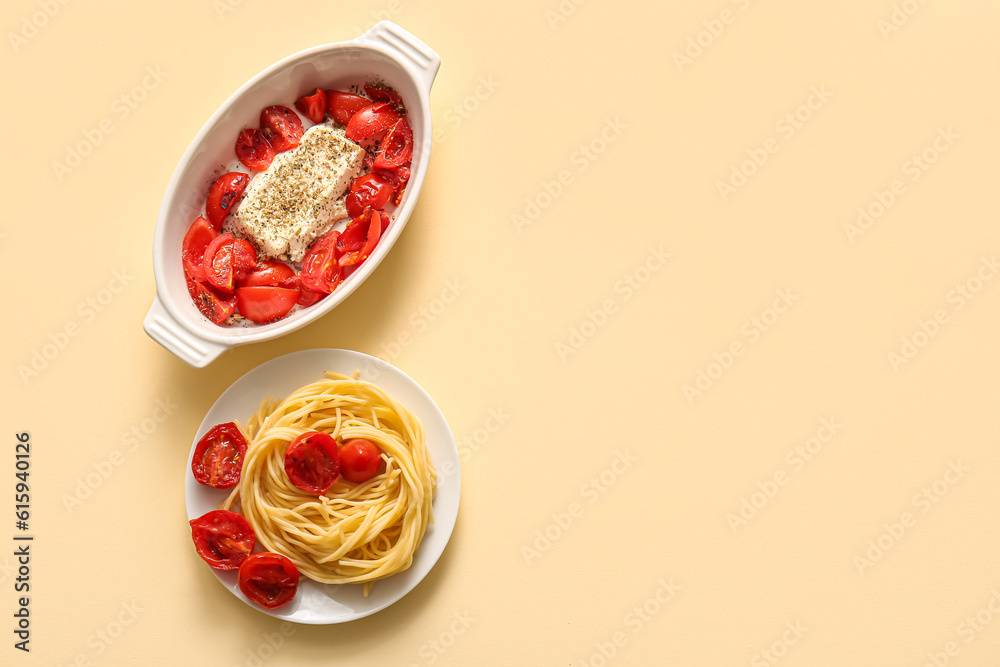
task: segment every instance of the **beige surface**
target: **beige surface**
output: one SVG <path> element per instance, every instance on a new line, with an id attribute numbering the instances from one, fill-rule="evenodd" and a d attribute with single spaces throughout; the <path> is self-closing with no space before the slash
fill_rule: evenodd
<path id="1" fill-rule="evenodd" d="M 167 4 L 17 0 L 5 3 L 3 208 L 0 253 L 6 279 L 2 396 L 6 445 L 0 463 L 0 544 L 13 545 L 14 433 L 28 429 L 32 439 L 32 653 L 13 650 L 13 546 L 0 547 L 0 664 L 201 664 L 266 665 L 995 665 L 1000 658 L 1000 538 L 997 531 L 997 279 L 996 177 L 1000 6 L 987 0 L 812 3 L 789 0 L 714 2 L 303 2 L 188 0 Z M 386 14 L 436 48 L 444 61 L 431 97 L 438 136 L 424 193 L 404 235 L 372 279 L 326 319 L 283 339 L 233 350 L 203 371 L 189 368 L 145 336 L 140 324 L 154 294 L 150 247 L 160 196 L 188 141 L 229 93 L 265 66 L 303 47 L 353 36 Z M 292 628 L 243 605 L 219 585 L 189 544 L 181 484 L 193 432 L 215 398 L 242 373 L 281 353 L 313 347 L 343 347 L 385 355 L 429 390 L 463 444 L 463 503 L 452 543 L 425 583 L 387 611 L 344 626 Z M 53 170 L 88 133 L 101 141 L 69 174 Z M 36 376 L 20 376 L 36 352 L 50 354 Z M 875 216 L 858 226 L 859 206 Z"/>

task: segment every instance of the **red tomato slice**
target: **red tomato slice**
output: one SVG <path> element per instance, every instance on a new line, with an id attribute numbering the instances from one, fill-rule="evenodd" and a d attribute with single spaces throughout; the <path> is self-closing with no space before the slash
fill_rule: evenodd
<path id="1" fill-rule="evenodd" d="M 215 324 L 221 324 L 235 312 L 236 308 L 235 296 L 231 294 L 226 294 L 219 291 L 207 284 L 196 281 L 188 277 L 187 282 L 188 290 L 196 306 L 203 315 Z"/>
<path id="2" fill-rule="evenodd" d="M 261 132 L 257 129 L 248 128 L 241 131 L 236 143 L 235 150 L 238 159 L 247 167 L 253 170 L 266 170 L 273 160 L 275 154 L 275 150 Z"/>
<path id="3" fill-rule="evenodd" d="M 206 248 L 217 235 L 216 231 L 206 218 L 199 216 L 192 224 L 186 233 L 182 243 L 182 261 L 186 274 L 191 278 L 198 281 L 206 281 L 207 277 L 203 265 Z"/>
<path id="4" fill-rule="evenodd" d="M 325 494 L 339 477 L 340 463 L 337 443 L 329 434 L 317 431 L 302 433 L 287 448 L 284 463 L 284 467 L 291 483 L 298 488 L 310 494 L 318 496 Z"/>
<path id="5" fill-rule="evenodd" d="M 379 169 L 394 169 L 402 166 L 410 162 L 413 152 L 413 138 L 412 131 L 406 120 L 401 118 L 395 124 L 382 142 L 374 162 L 374 168 Z"/>
<path id="6" fill-rule="evenodd" d="M 240 282 L 246 279 L 256 269 L 258 258 L 256 250 L 251 243 L 244 239 L 235 239 L 233 249 L 233 258 L 234 280 Z"/>
<path id="7" fill-rule="evenodd" d="M 371 479 L 377 474 L 382 462 L 381 453 L 375 444 L 366 439 L 351 439 L 340 448 L 339 453 L 341 464 L 341 473 L 347 480 L 357 483 L 362 483 Z"/>
<path id="8" fill-rule="evenodd" d="M 188 522 L 192 531 L 192 538 L 199 556 L 215 569 L 236 570 L 252 551 L 255 543 L 255 533 L 245 518 L 239 514 L 226 510 L 214 510 Z"/>
<path id="9" fill-rule="evenodd" d="M 357 142 L 376 140 L 400 120 L 400 114 L 389 104 L 384 103 L 380 104 L 373 104 L 362 109 L 353 115 L 347 125 L 345 133 L 348 139 Z"/>
<path id="10" fill-rule="evenodd" d="M 354 218 L 347 226 L 336 242 L 336 250 L 338 255 L 342 255 L 346 253 L 358 251 L 364 246 L 367 236 L 368 223 L 370 222 L 370 213 L 369 209 L 365 209 L 362 214 Z"/>
<path id="11" fill-rule="evenodd" d="M 249 275 L 239 283 L 239 287 L 268 286 L 275 286 L 292 287 L 293 285 L 282 284 L 295 277 L 295 270 L 286 264 L 280 262 L 267 260 L 259 263 Z"/>
<path id="12" fill-rule="evenodd" d="M 296 109 L 316 124 L 323 121 L 327 107 L 327 95 L 322 89 L 316 88 L 311 94 L 300 96 L 295 103 Z"/>
<path id="13" fill-rule="evenodd" d="M 374 249 L 381 235 L 382 225 L 382 221 L 378 211 L 373 211 L 370 216 L 367 227 L 365 241 L 361 249 L 345 254 L 339 258 L 338 263 L 343 267 L 354 265 L 360 265 L 371 253 Z"/>
<path id="14" fill-rule="evenodd" d="M 234 236 L 230 232 L 216 237 L 207 246 L 204 257 L 204 269 L 209 283 L 218 289 L 228 293 L 233 292 L 234 282 Z"/>
<path id="15" fill-rule="evenodd" d="M 299 297 L 298 290 L 273 286 L 253 286 L 236 289 L 236 302 L 239 312 L 249 320 L 259 323 L 270 323 L 285 317 L 295 305 Z"/>
<path id="16" fill-rule="evenodd" d="M 220 229 L 225 218 L 229 213 L 234 211 L 238 205 L 245 189 L 249 182 L 249 175 L 239 172 L 229 172 L 221 176 L 214 182 L 209 191 L 206 206 L 206 213 L 208 220 L 216 230 Z"/>
<path id="17" fill-rule="evenodd" d="M 340 234 L 336 231 L 331 231 L 313 243 L 303 258 L 300 276 L 301 286 L 310 292 L 324 295 L 332 292 L 342 279 L 340 268 L 336 260 L 336 250 Z M 306 298 L 304 291 L 299 300 Z"/>
<path id="18" fill-rule="evenodd" d="M 388 103 L 401 112 L 404 110 L 403 104 L 400 96 L 396 91 L 384 85 L 366 84 L 363 89 L 373 102 L 378 103 Z"/>
<path id="19" fill-rule="evenodd" d="M 358 177 L 351 183 L 349 193 L 346 198 L 346 206 L 348 213 L 352 218 L 361 215 L 366 207 L 377 209 L 383 208 L 390 198 L 395 188 L 385 177 L 376 173 L 372 173 Z"/>
<path id="20" fill-rule="evenodd" d="M 260 116 L 260 125 L 263 136 L 273 147 L 276 152 L 282 152 L 296 147 L 304 132 L 301 120 L 293 110 L 283 105 L 273 105 L 263 109 Z"/>
<path id="21" fill-rule="evenodd" d="M 286 556 L 268 552 L 258 552 L 247 557 L 239 567 L 238 582 L 240 589 L 248 599 L 268 609 L 279 608 L 289 603 L 295 596 L 300 576 L 296 567 Z"/>
<path id="22" fill-rule="evenodd" d="M 362 96 L 335 90 L 326 90 L 327 102 L 327 110 L 335 121 L 341 125 L 347 125 L 353 116 L 364 107 L 372 105 L 372 101 Z"/>
<path id="23" fill-rule="evenodd" d="M 229 488 L 238 483 L 247 447 L 246 439 L 234 422 L 215 425 L 199 440 L 192 458 L 192 471 L 195 478 L 199 483 L 216 488 Z"/>

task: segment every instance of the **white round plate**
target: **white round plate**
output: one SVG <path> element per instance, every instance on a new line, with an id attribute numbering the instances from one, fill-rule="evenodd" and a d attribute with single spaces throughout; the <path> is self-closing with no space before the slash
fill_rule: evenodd
<path id="1" fill-rule="evenodd" d="M 367 599 L 363 595 L 363 584 L 338 585 L 319 584 L 302 576 L 296 597 L 287 606 L 270 611 L 248 600 L 239 589 L 236 571 L 213 570 L 220 582 L 236 596 L 257 610 L 285 620 L 306 624 L 333 624 L 359 619 L 388 607 L 413 589 L 434 566 L 450 539 L 457 517 L 460 498 L 460 470 L 457 448 L 446 419 L 428 394 L 413 380 L 397 368 L 379 359 L 360 352 L 338 349 L 313 349 L 287 354 L 260 365 L 237 380 L 223 393 L 207 413 L 193 441 L 185 474 L 185 493 L 188 518 L 193 519 L 217 508 L 231 490 L 211 488 L 198 483 L 191 472 L 191 463 L 196 443 L 214 425 L 235 420 L 245 423 L 267 396 L 281 399 L 300 387 L 323 378 L 324 370 L 348 374 L 360 370 L 360 378 L 378 385 L 389 395 L 412 411 L 423 424 L 428 448 L 438 474 L 438 484 L 433 504 L 433 524 L 429 525 L 409 569 L 377 582 Z M 192 563 L 209 568 L 195 553 L 192 545 Z"/>

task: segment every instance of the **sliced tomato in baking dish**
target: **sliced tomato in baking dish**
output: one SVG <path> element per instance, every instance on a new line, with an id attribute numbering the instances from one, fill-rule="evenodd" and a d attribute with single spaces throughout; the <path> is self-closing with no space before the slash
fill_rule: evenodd
<path id="1" fill-rule="evenodd" d="M 403 113 L 404 107 L 400 95 L 394 90 L 384 85 L 368 83 L 364 87 L 365 92 L 374 103 L 386 103 L 390 104 L 396 109 Z"/>
<path id="2" fill-rule="evenodd" d="M 235 210 L 239 203 L 245 189 L 249 182 L 249 175 L 241 172 L 229 172 L 219 177 L 212 185 L 209 191 L 206 204 L 206 215 L 208 220 L 217 231 L 221 229 L 222 224 L 226 216 Z"/>
<path id="3" fill-rule="evenodd" d="M 282 105 L 273 105 L 264 108 L 261 112 L 260 119 L 261 132 L 266 140 L 273 147 L 276 152 L 282 152 L 296 147 L 304 133 L 302 122 L 294 110 Z"/>
<path id="4" fill-rule="evenodd" d="M 337 262 L 337 247 L 340 233 L 336 231 L 331 231 L 313 243 L 303 258 L 300 276 L 301 286 L 312 293 L 325 294 L 331 293 L 342 279 L 340 268 Z"/>
<path id="5" fill-rule="evenodd" d="M 214 568 L 222 570 L 236 570 L 253 550 L 255 542 L 255 533 L 245 518 L 239 514 L 226 510 L 213 510 L 200 517 L 189 521 L 192 532 L 192 538 L 199 556 Z"/>
<path id="6" fill-rule="evenodd" d="M 348 139 L 357 142 L 371 142 L 377 140 L 400 120 L 400 113 L 387 103 L 369 105 L 355 113 L 346 126 L 345 133 Z"/>
<path id="7" fill-rule="evenodd" d="M 377 209 L 383 208 L 393 194 L 395 188 L 389 180 L 377 173 L 369 173 L 354 179 L 351 183 L 349 192 L 346 198 L 346 206 L 348 213 L 352 218 L 361 215 L 366 207 Z"/>
<path id="8" fill-rule="evenodd" d="M 295 596 L 300 576 L 297 568 L 286 556 L 269 552 L 258 552 L 247 557 L 239 567 L 238 584 L 241 591 L 250 600 L 268 609 L 279 608 L 289 603 Z"/>
<path id="9" fill-rule="evenodd" d="M 240 162 L 250 169 L 261 171 L 265 170 L 269 167 L 275 156 L 275 150 L 260 131 L 261 130 L 248 128 L 241 131 L 238 137 L 235 147 L 235 153 Z"/>
<path id="10" fill-rule="evenodd" d="M 192 224 L 186 233 L 182 242 L 182 261 L 186 274 L 192 279 L 203 282 L 207 279 L 203 264 L 206 248 L 217 235 L 216 230 L 205 217 L 199 216 Z"/>
<path id="11" fill-rule="evenodd" d="M 291 484 L 312 495 L 320 496 L 326 493 L 339 477 L 340 471 L 340 462 L 337 444 L 333 437 L 326 433 L 318 431 L 310 431 L 302 434 L 290 443 L 286 451 L 284 462 L 284 468 Z"/>
<path id="12" fill-rule="evenodd" d="M 365 239 L 360 249 L 349 252 L 343 255 L 338 259 L 338 263 L 343 267 L 359 265 L 369 256 L 376 246 L 378 241 L 381 236 L 382 226 L 382 220 L 379 211 L 371 211 L 367 218 L 367 222 L 361 222 L 366 225 L 365 232 Z M 364 215 L 356 219 L 364 221 L 365 217 Z"/>
<path id="13" fill-rule="evenodd" d="M 236 302 L 238 310 L 243 316 L 252 321 L 261 324 L 270 323 L 285 317 L 295 305 L 299 297 L 299 290 L 275 286 L 255 286 L 236 289 Z"/>
<path id="14" fill-rule="evenodd" d="M 194 477 L 199 483 L 216 488 L 230 488 L 239 482 L 247 445 L 246 439 L 233 421 L 214 426 L 199 441 L 194 452 L 191 466 Z"/>
<path id="15" fill-rule="evenodd" d="M 293 286 L 284 283 L 295 277 L 295 270 L 291 267 L 284 263 L 270 260 L 265 260 L 257 265 L 249 275 L 238 283 L 240 287 L 265 286 L 282 286 L 289 287 Z"/>
<path id="16" fill-rule="evenodd" d="M 249 241 L 236 238 L 233 242 L 233 265 L 234 279 L 237 283 L 246 279 L 256 268 L 258 261 L 257 251 Z"/>
<path id="17" fill-rule="evenodd" d="M 232 233 L 217 235 L 206 247 L 203 264 L 208 282 L 217 289 L 227 293 L 233 292 L 234 284 L 234 257 L 233 252 L 235 239 Z"/>
<path id="18" fill-rule="evenodd" d="M 315 88 L 311 93 L 301 96 L 296 100 L 295 105 L 296 109 L 308 118 L 314 123 L 319 123 L 323 121 L 327 108 L 327 95 L 321 88 Z"/>
<path id="19" fill-rule="evenodd" d="M 220 324 L 227 320 L 236 310 L 235 295 L 224 293 L 205 283 L 197 281 L 188 276 L 187 285 L 189 293 L 199 311 L 214 324 Z"/>
<path id="20" fill-rule="evenodd" d="M 327 104 L 327 110 L 332 118 L 338 123 L 346 126 L 354 115 L 362 109 L 373 104 L 372 100 L 370 100 L 362 96 L 337 90 L 326 90 Z"/>
<path id="21" fill-rule="evenodd" d="M 405 119 L 400 118 L 393 126 L 383 140 L 374 161 L 374 168 L 379 169 L 393 169 L 404 166 L 410 162 L 413 152 L 413 137 L 411 128 Z"/>

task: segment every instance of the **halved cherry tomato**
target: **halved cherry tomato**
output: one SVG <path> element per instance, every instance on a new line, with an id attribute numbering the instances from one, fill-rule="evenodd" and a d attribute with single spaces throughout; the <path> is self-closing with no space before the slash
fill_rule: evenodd
<path id="1" fill-rule="evenodd" d="M 188 291 L 197 308 L 203 315 L 215 324 L 221 324 L 236 311 L 236 301 L 234 295 L 221 292 L 210 285 L 200 282 L 188 277 L 187 282 Z"/>
<path id="2" fill-rule="evenodd" d="M 300 279 L 303 288 L 314 293 L 325 294 L 331 293 L 341 281 L 341 272 L 336 257 L 336 250 L 340 234 L 336 231 L 331 231 L 313 243 L 303 258 Z"/>
<path id="3" fill-rule="evenodd" d="M 273 147 L 276 152 L 286 151 L 297 146 L 304 132 L 301 120 L 293 110 L 283 105 L 273 105 L 265 108 L 261 111 L 260 122 L 261 131 L 264 137 Z"/>
<path id="4" fill-rule="evenodd" d="M 338 256 L 351 252 L 359 251 L 364 245 L 367 237 L 367 232 L 370 221 L 370 209 L 366 208 L 361 215 L 355 217 L 346 227 L 344 231 L 339 237 L 336 242 L 336 251 Z"/>
<path id="5" fill-rule="evenodd" d="M 253 170 L 266 170 L 274 159 L 275 150 L 259 130 L 247 128 L 241 131 L 236 143 L 235 150 L 237 156 L 241 163 Z"/>
<path id="6" fill-rule="evenodd" d="M 366 107 L 371 105 L 372 101 L 362 96 L 335 90 L 326 90 L 327 102 L 327 109 L 333 119 L 341 125 L 346 125 L 357 112 Z"/>
<path id="7" fill-rule="evenodd" d="M 365 241 L 361 248 L 352 252 L 347 253 L 339 258 L 338 263 L 343 267 L 355 265 L 359 265 L 364 262 L 374 249 L 381 235 L 382 223 L 380 214 L 376 211 L 372 211 L 370 215 L 367 227 Z"/>
<path id="8" fill-rule="evenodd" d="M 182 243 L 182 261 L 186 274 L 193 279 L 199 281 L 208 280 L 203 265 L 206 248 L 217 235 L 216 231 L 206 218 L 199 216 L 192 224 L 186 233 Z"/>
<path id="9" fill-rule="evenodd" d="M 224 219 L 229 213 L 234 211 L 238 205 L 245 189 L 249 182 L 249 176 L 241 172 L 229 172 L 221 176 L 214 182 L 209 191 L 206 206 L 206 212 L 208 220 L 216 230 L 220 229 Z"/>
<path id="10" fill-rule="evenodd" d="M 240 589 L 248 599 L 268 609 L 279 608 L 289 603 L 295 596 L 300 576 L 294 564 L 285 556 L 269 552 L 258 552 L 247 557 L 239 567 L 238 582 Z"/>
<path id="11" fill-rule="evenodd" d="M 259 323 L 269 323 L 285 317 L 295 305 L 299 297 L 299 292 L 295 289 L 273 286 L 253 286 L 236 289 L 236 303 L 240 313 L 251 321 Z"/>
<path id="12" fill-rule="evenodd" d="M 296 109 L 316 124 L 323 121 L 327 108 L 327 95 L 322 89 L 317 88 L 309 94 L 299 97 L 295 103 Z"/>
<path id="13" fill-rule="evenodd" d="M 413 153 L 413 137 L 411 128 L 405 119 L 401 118 L 394 125 L 382 142 L 374 162 L 374 168 L 379 169 L 393 169 L 401 167 L 410 161 Z"/>
<path id="14" fill-rule="evenodd" d="M 255 543 L 255 533 L 245 518 L 239 514 L 226 510 L 214 510 L 188 522 L 192 531 L 192 538 L 199 556 L 215 569 L 236 570 L 252 551 Z"/>
<path id="15" fill-rule="evenodd" d="M 268 286 L 278 286 L 291 287 L 294 285 L 285 285 L 284 282 L 295 277 L 295 271 L 289 266 L 281 262 L 266 260 L 257 265 L 255 268 L 246 278 L 239 282 L 239 287 Z"/>
<path id="16" fill-rule="evenodd" d="M 348 213 L 352 218 L 360 215 L 368 205 L 374 209 L 381 209 L 389 200 L 395 188 L 385 177 L 375 173 L 370 173 L 357 178 L 351 183 L 349 192 L 346 198 L 346 206 Z"/>
<path id="17" fill-rule="evenodd" d="M 366 439 L 350 439 L 339 450 L 341 465 L 341 473 L 347 480 L 357 483 L 367 482 L 377 474 L 382 462 L 381 453 L 375 444 Z"/>
<path id="18" fill-rule="evenodd" d="M 370 84 L 366 84 L 363 89 L 373 102 L 378 103 L 388 103 L 401 112 L 404 110 L 403 104 L 400 96 L 396 91 L 384 85 Z"/>
<path id="19" fill-rule="evenodd" d="M 300 275 L 296 273 L 293 277 L 282 282 L 281 287 L 298 289 L 299 295 L 297 304 L 304 307 L 312 305 L 328 295 L 327 294 L 313 291 L 302 284 Z M 334 261 L 334 267 L 339 270 L 339 268 Z"/>
<path id="20" fill-rule="evenodd" d="M 194 452 L 191 465 L 194 477 L 199 483 L 216 488 L 230 488 L 239 482 L 244 458 L 247 447 L 246 439 L 233 421 L 213 426 L 199 441 Z"/>
<path id="21" fill-rule="evenodd" d="M 369 142 L 377 140 L 400 120 L 399 112 L 394 109 L 391 104 L 383 103 L 379 104 L 373 104 L 362 109 L 353 115 L 347 125 L 345 132 L 348 139 L 357 142 Z"/>
<path id="22" fill-rule="evenodd" d="M 233 259 L 234 281 L 239 282 L 246 280 L 255 269 L 258 261 L 257 251 L 251 243 L 244 239 L 235 239 L 233 242 Z"/>
<path id="23" fill-rule="evenodd" d="M 305 492 L 318 496 L 325 494 L 339 477 L 340 465 L 339 454 L 336 441 L 327 433 L 316 431 L 302 433 L 287 448 L 284 463 L 284 468 L 292 484 Z"/>
<path id="24" fill-rule="evenodd" d="M 206 248 L 204 258 L 204 269 L 209 283 L 218 289 L 228 293 L 233 292 L 234 284 L 234 236 L 230 232 L 215 237 Z"/>

